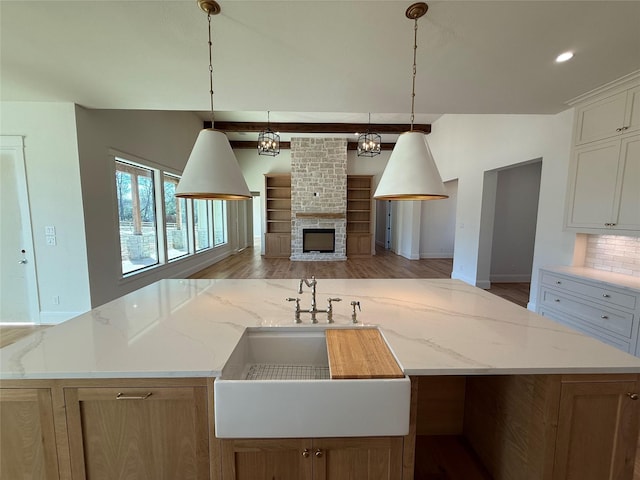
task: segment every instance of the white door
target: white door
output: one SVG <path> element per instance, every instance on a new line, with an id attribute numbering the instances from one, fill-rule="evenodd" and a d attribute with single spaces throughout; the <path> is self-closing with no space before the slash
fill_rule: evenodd
<path id="1" fill-rule="evenodd" d="M 23 138 L 19 136 L 0 136 L 0 290 L 0 323 L 39 323 L 39 311 L 30 217 L 23 150 Z"/>

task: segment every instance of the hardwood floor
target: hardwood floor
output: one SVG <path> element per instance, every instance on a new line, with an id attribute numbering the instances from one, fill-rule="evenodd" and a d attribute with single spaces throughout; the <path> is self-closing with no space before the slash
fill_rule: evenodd
<path id="1" fill-rule="evenodd" d="M 379 250 L 375 256 L 349 259 L 342 261 L 314 262 L 291 261 L 285 258 L 263 258 L 260 254 L 259 249 L 250 247 L 189 277 L 192 278 L 263 278 L 280 279 L 297 278 L 314 275 L 319 278 L 451 278 L 453 259 L 431 259 L 409 260 L 385 250 Z M 506 283 L 495 284 L 487 291 L 526 308 L 529 298 L 529 283 Z"/>
<path id="2" fill-rule="evenodd" d="M 261 278 L 280 279 L 297 278 L 314 275 L 318 278 L 450 278 L 452 267 L 452 259 L 409 260 L 384 250 L 372 257 L 355 258 L 344 261 L 311 262 L 299 261 L 291 261 L 285 258 L 263 258 L 257 248 L 250 247 L 189 277 L 192 278 Z"/>

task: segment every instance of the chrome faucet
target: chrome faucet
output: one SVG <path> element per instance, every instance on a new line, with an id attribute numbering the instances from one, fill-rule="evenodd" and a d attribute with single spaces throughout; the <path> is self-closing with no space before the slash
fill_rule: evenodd
<path id="1" fill-rule="evenodd" d="M 298 294 L 303 294 L 303 284 L 311 288 L 311 307 L 306 310 L 300 309 L 300 298 L 287 298 L 286 301 L 295 302 L 296 307 L 295 312 L 295 323 L 301 323 L 300 317 L 300 313 L 310 313 L 312 323 L 318 323 L 316 316 L 317 313 L 327 313 L 327 323 L 333 323 L 333 307 L 332 302 L 338 302 L 342 300 L 339 298 L 328 298 L 327 310 L 317 310 L 316 291 L 317 281 L 315 276 L 311 276 L 311 279 L 304 278 L 300 279 L 298 289 Z"/>
<path id="2" fill-rule="evenodd" d="M 316 307 L 317 306 L 316 299 L 316 289 L 317 281 L 315 277 L 316 276 L 312 276 L 310 282 L 306 277 L 301 279 L 299 283 L 298 294 L 303 294 L 303 282 L 307 287 L 311 287 L 312 296 L 311 305 L 311 309 L 309 310 L 312 314 L 312 319 L 315 320 L 315 313 L 317 312 Z M 312 323 L 316 323 L 315 321 Z"/>

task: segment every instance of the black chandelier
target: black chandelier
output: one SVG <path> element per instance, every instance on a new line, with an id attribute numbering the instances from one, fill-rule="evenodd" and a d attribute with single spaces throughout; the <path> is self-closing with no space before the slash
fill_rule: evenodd
<path id="1" fill-rule="evenodd" d="M 268 115 L 267 128 L 259 134 L 257 147 L 258 151 L 258 155 L 262 155 L 275 156 L 280 153 L 280 137 L 277 133 L 273 132 L 270 128 L 270 124 L 269 120 L 270 112 L 268 111 Z"/>
<path id="2" fill-rule="evenodd" d="M 368 129 L 366 133 L 359 135 L 358 141 L 357 152 L 357 156 L 361 156 L 372 157 L 381 154 L 381 135 L 372 132 Z M 369 112 L 369 126 L 371 122 L 371 115 Z"/>

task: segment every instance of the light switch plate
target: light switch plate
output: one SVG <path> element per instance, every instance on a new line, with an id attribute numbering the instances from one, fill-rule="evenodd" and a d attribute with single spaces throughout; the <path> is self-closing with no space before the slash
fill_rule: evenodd
<path id="1" fill-rule="evenodd" d="M 49 246 L 55 246 L 56 244 L 56 239 L 55 235 L 47 235 L 46 238 L 46 244 Z"/>
<path id="2" fill-rule="evenodd" d="M 55 227 L 56 226 L 45 226 L 45 235 L 51 236 L 56 234 Z"/>

